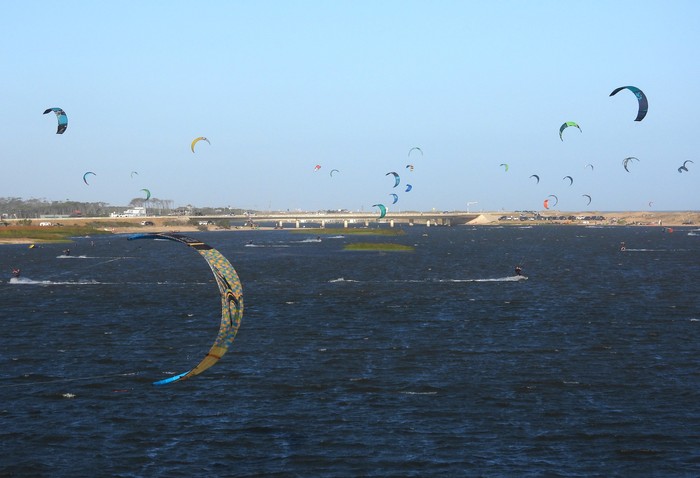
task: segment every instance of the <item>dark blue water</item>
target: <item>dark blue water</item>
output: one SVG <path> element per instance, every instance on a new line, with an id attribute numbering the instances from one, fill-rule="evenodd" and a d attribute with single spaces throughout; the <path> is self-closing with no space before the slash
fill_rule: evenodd
<path id="1" fill-rule="evenodd" d="M 679 227 L 667 234 L 659 228 L 542 227 L 412 228 L 393 241 L 416 246 L 413 253 L 344 252 L 348 242 L 388 240 L 350 236 L 316 238 L 287 231 L 193 233 L 219 250 L 235 265 L 243 283 L 246 311 L 233 348 L 218 364 L 192 380 L 156 388 L 150 382 L 190 369 L 205 355 L 218 329 L 218 290 L 201 256 L 178 243 L 128 240 L 120 237 L 77 239 L 71 250 L 84 258 L 57 258 L 65 245 L 0 247 L 0 268 L 21 267 L 26 284 L 0 283 L 0 476 L 117 476 L 122 477 L 269 476 L 699 476 L 700 467 L 700 238 Z M 512 267 L 522 261 L 528 280 L 512 281 Z M 625 240 L 628 250 L 620 253 L 619 242 Z"/>

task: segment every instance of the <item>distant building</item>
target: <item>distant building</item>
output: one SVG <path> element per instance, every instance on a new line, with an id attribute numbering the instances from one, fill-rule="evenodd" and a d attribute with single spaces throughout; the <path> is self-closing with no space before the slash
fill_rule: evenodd
<path id="1" fill-rule="evenodd" d="M 121 213 L 111 213 L 109 217 L 143 217 L 147 216 L 145 207 L 134 207 L 126 210 Z"/>

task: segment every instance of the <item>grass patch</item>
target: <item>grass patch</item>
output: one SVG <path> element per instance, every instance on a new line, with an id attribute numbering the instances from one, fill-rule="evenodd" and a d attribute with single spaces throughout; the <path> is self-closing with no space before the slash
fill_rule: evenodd
<path id="1" fill-rule="evenodd" d="M 403 229 L 385 228 L 381 229 L 359 228 L 314 228 L 312 229 L 295 229 L 290 232 L 298 234 L 323 235 L 344 235 L 387 236 L 401 236 L 407 234 Z"/>
<path id="2" fill-rule="evenodd" d="M 362 243 L 349 244 L 344 247 L 344 250 L 351 251 L 371 251 L 394 252 L 410 252 L 415 250 L 414 246 L 392 243 Z"/>
<path id="3" fill-rule="evenodd" d="M 85 226 L 9 226 L 0 228 L 0 239 L 27 239 L 45 242 L 69 242 L 71 237 L 90 235 L 109 234 L 109 232 L 91 227 Z"/>

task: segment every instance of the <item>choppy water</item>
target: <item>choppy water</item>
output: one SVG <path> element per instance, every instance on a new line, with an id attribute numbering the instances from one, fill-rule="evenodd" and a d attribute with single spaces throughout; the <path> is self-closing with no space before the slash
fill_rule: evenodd
<path id="1" fill-rule="evenodd" d="M 65 246 L 1 246 L 1 270 L 22 267 L 23 281 L 0 284 L 0 476 L 117 476 L 121 477 L 268 476 L 700 476 L 700 238 L 679 227 L 666 234 L 659 228 L 543 227 L 413 228 L 395 241 L 416 246 L 413 253 L 343 252 L 344 243 L 385 239 L 337 235 L 323 239 L 281 231 L 195 234 L 227 255 L 244 283 L 245 315 L 233 349 L 215 366 L 193 380 L 156 388 L 150 382 L 187 370 L 204 356 L 218 329 L 218 293 L 205 262 L 188 248 L 171 242 L 129 241 L 122 237 L 76 239 L 72 259 L 58 257 Z M 528 280 L 513 280 L 512 268 L 522 261 Z M 627 251 L 619 252 L 619 241 L 626 241 Z"/>

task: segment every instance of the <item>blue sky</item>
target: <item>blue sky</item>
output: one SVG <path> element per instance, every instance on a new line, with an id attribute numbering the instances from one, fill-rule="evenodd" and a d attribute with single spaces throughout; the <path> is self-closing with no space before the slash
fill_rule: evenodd
<path id="1" fill-rule="evenodd" d="M 374 203 L 391 204 L 391 192 L 400 198 L 389 210 L 464 210 L 472 200 L 471 210 L 540 209 L 549 194 L 558 195 L 562 211 L 695 210 L 700 207 L 700 145 L 695 118 L 700 106 L 696 90 L 700 82 L 699 31 L 700 3 L 693 1 L 648 2 L 384 1 L 122 1 L 4 2 L 1 7 L 3 84 L 2 197 L 66 199 L 125 205 L 147 187 L 156 198 L 173 200 L 175 205 L 228 206 L 249 209 L 330 209 L 371 210 Z M 649 114 L 636 123 L 637 101 L 628 90 L 609 98 L 612 89 L 627 85 L 639 86 L 649 98 Z M 41 113 L 54 106 L 65 109 L 70 123 L 64 135 L 56 135 L 56 116 Z M 566 121 L 577 121 L 583 132 L 569 128 L 560 142 L 559 126 Z M 207 136 L 212 144 L 199 143 L 193 155 L 189 144 L 197 136 Z M 639 158 L 626 173 L 621 161 L 630 155 Z M 88 187 L 81 181 L 84 171 L 96 172 Z M 402 181 L 396 189 L 388 171 L 398 171 Z M 682 175 L 676 169 L 686 160 L 695 160 Z M 407 155 L 413 146 L 420 146 L 424 156 Z M 583 193 L 593 197 L 589 207 Z M 536 185 L 530 174 L 542 177 Z"/>

